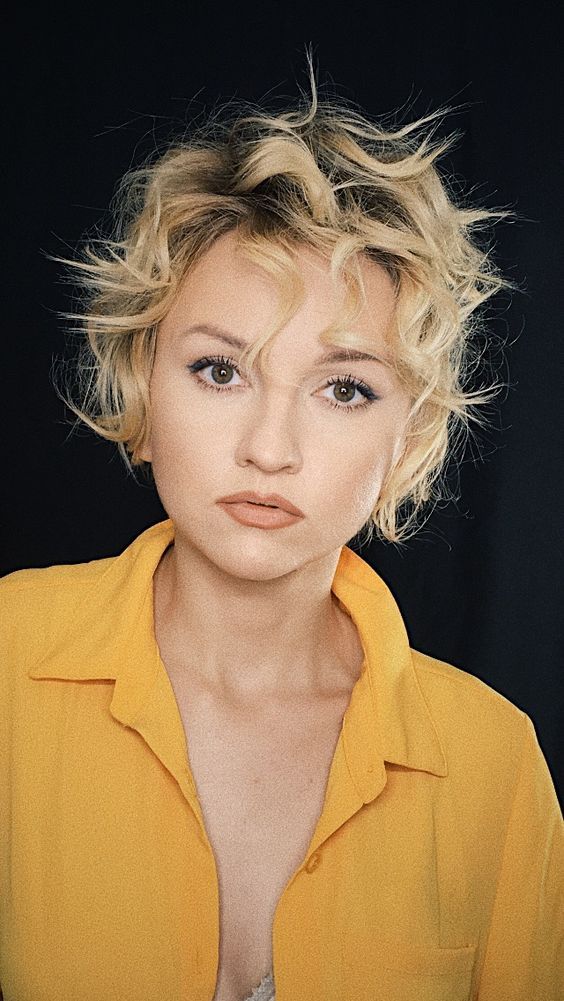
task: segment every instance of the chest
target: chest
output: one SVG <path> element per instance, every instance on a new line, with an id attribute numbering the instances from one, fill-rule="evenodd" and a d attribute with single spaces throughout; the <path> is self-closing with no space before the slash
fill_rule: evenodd
<path id="1" fill-rule="evenodd" d="M 350 694 L 346 692 L 329 700 L 297 702 L 254 708 L 223 704 L 207 695 L 185 692 L 173 684 L 186 735 L 189 759 L 217 869 L 220 904 L 220 935 L 217 985 L 214 1001 L 243 1001 L 272 968 L 272 926 L 277 903 L 290 877 L 303 861 L 323 805 L 328 776 Z"/>

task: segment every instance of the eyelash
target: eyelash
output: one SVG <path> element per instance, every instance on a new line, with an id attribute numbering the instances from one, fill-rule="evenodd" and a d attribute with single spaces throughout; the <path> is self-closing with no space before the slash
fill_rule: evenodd
<path id="1" fill-rule="evenodd" d="M 365 402 L 359 405 L 343 404 L 326 399 L 327 403 L 335 409 L 350 412 L 356 410 L 361 410 L 380 398 L 367 384 L 350 375 L 332 377 L 327 381 L 327 385 L 334 385 L 338 383 L 348 384 L 358 389 L 365 398 Z M 237 367 L 232 359 L 221 356 L 206 356 L 186 367 L 193 375 L 210 366 L 221 365 L 232 368 L 238 372 Z M 232 387 L 226 386 L 222 387 L 209 383 L 197 376 L 199 385 L 217 392 L 227 391 Z"/>

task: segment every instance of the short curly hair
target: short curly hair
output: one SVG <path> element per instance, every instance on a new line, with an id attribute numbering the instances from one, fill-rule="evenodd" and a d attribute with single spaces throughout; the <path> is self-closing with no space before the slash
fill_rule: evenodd
<path id="1" fill-rule="evenodd" d="M 279 114 L 247 101 L 227 102 L 120 180 L 111 204 L 114 222 L 111 236 L 88 239 L 75 259 L 52 257 L 69 266 L 80 291 L 81 310 L 60 315 L 78 322 L 82 345 L 72 369 L 79 385 L 78 401 L 54 386 L 74 415 L 103 437 L 117 443 L 129 472 L 138 466 L 152 479 L 150 464 L 139 457 L 150 428 L 149 384 L 159 323 L 167 314 L 186 274 L 221 234 L 236 229 L 241 251 L 279 283 L 281 308 L 274 324 L 243 353 L 245 362 L 263 361 L 272 339 L 299 306 L 303 292 L 294 251 L 301 246 L 311 247 L 331 263 L 331 276 L 345 281 L 344 312 L 322 334 L 323 343 L 358 348 L 361 342 L 343 329 L 362 309 L 364 290 L 357 254 L 381 265 L 392 278 L 396 297 L 395 322 L 390 345 L 392 362 L 412 400 L 404 450 L 389 470 L 366 528 L 393 543 L 402 542 L 420 526 L 420 516 L 441 498 L 446 460 L 467 436 L 471 426 L 485 423 L 480 407 L 498 394 L 500 382 L 469 389 L 483 355 L 477 336 L 485 326 L 475 310 L 501 288 L 516 288 L 492 263 L 489 245 L 482 247 L 469 233 L 515 212 L 464 205 L 436 170 L 435 162 L 460 135 L 456 132 L 441 141 L 433 141 L 436 123 L 418 141 L 413 135 L 451 109 L 440 109 L 395 130 L 370 120 L 347 100 L 320 99 L 310 61 L 311 99 Z"/>

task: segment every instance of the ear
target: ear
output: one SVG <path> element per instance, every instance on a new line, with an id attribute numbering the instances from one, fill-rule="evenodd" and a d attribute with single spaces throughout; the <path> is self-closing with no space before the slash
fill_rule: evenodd
<path id="1" fill-rule="evenodd" d="M 152 452 L 150 444 L 146 437 L 141 447 L 138 451 L 139 458 L 147 462 L 152 462 Z"/>
<path id="2" fill-rule="evenodd" d="M 407 437 L 404 430 L 404 433 L 396 439 L 394 447 L 391 465 L 394 466 L 400 462 L 407 452 Z"/>

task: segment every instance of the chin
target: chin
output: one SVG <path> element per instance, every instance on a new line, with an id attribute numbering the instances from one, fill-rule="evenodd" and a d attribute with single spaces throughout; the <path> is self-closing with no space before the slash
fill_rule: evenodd
<path id="1" fill-rule="evenodd" d="M 206 554 L 219 568 L 233 577 L 243 580 L 258 581 L 274 580 L 297 569 L 304 563 L 303 547 L 282 546 L 273 532 L 263 532 L 257 540 L 251 543 L 231 540 L 230 544 L 226 541 L 217 545 L 217 541 Z"/>

